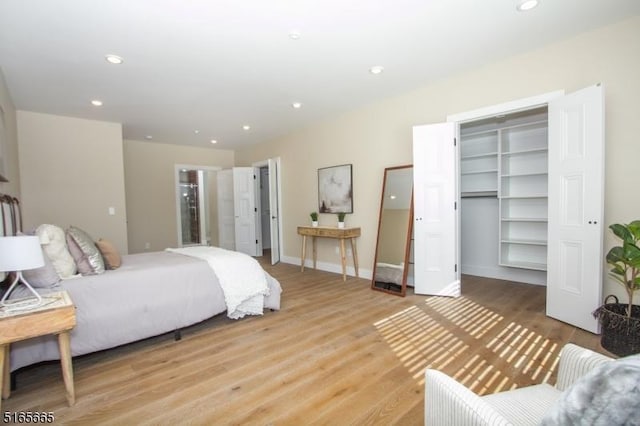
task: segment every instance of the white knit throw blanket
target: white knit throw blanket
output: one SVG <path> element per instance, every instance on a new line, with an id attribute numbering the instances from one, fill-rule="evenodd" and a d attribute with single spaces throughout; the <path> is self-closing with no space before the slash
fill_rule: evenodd
<path id="1" fill-rule="evenodd" d="M 167 248 L 168 251 L 202 259 L 206 261 L 217 276 L 224 294 L 227 310 L 227 316 L 232 319 L 239 319 L 247 315 L 263 315 L 264 297 L 269 295 L 269 288 L 264 270 L 255 259 L 245 254 L 216 247 L 204 246 L 193 246 L 181 248 Z"/>

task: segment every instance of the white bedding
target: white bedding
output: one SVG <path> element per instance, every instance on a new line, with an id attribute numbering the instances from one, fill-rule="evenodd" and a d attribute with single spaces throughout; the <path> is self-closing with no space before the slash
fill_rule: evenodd
<path id="1" fill-rule="evenodd" d="M 180 248 L 168 248 L 167 251 L 198 258 L 206 261 L 218 278 L 219 282 L 224 294 L 228 317 L 232 319 L 239 319 L 247 315 L 263 315 L 264 297 L 270 295 L 265 272 L 255 259 L 245 254 L 215 247 L 197 246 Z"/>

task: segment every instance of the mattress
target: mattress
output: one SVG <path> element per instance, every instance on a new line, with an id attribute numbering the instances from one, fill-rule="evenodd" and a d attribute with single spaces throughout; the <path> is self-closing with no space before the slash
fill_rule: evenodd
<path id="1" fill-rule="evenodd" d="M 77 326 L 70 332 L 72 357 L 110 348 L 179 329 L 202 321 L 226 310 L 225 299 L 217 277 L 206 261 L 170 252 L 153 252 L 123 256 L 121 268 L 98 275 L 91 275 L 63 280 L 60 285 L 49 289 L 38 289 L 42 293 L 63 290 L 68 292 L 76 308 Z M 60 359 L 56 336 L 44 336 L 11 344 L 11 371 L 38 362 Z M 270 291 L 264 302 L 265 308 L 279 310 L 281 288 L 278 281 L 265 272 Z"/>

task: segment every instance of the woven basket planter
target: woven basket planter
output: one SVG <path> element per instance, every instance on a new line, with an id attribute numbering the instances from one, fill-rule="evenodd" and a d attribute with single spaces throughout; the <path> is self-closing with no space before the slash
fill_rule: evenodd
<path id="1" fill-rule="evenodd" d="M 640 306 L 636 305 L 632 305 L 632 314 L 629 318 L 626 314 L 627 304 L 620 303 L 615 295 L 608 295 L 603 305 L 593 312 L 594 317 L 598 319 L 602 327 L 601 333 L 601 344 L 603 348 L 616 355 L 623 356 L 640 353 Z M 609 303 L 610 298 L 614 300 L 614 303 Z"/>

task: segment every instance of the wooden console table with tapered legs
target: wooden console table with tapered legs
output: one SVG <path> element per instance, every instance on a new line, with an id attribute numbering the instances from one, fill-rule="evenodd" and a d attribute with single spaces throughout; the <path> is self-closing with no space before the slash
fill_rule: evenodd
<path id="1" fill-rule="evenodd" d="M 316 237 L 327 238 L 340 239 L 340 251 L 343 277 L 343 281 L 346 281 L 346 259 L 345 240 L 349 239 L 351 244 L 355 273 L 356 277 L 359 277 L 358 268 L 358 262 L 355 238 L 359 237 L 361 232 L 359 227 L 351 228 L 343 228 L 320 226 L 316 227 L 308 226 L 298 226 L 297 233 L 303 237 L 301 259 L 301 271 L 304 272 L 306 256 L 306 244 L 308 236 L 312 238 L 313 260 L 313 268 L 316 269 L 317 250 Z"/>

